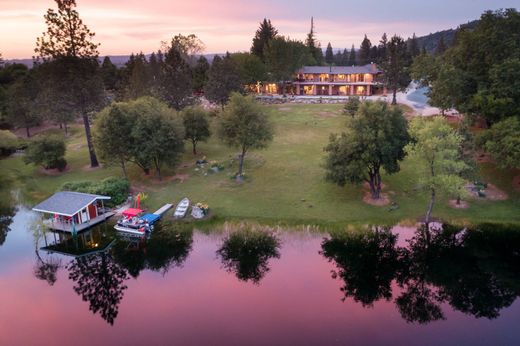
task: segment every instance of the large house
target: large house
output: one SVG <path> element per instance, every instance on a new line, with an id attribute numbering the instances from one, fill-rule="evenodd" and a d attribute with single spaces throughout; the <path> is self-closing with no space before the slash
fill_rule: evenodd
<path id="1" fill-rule="evenodd" d="M 353 95 L 362 96 L 368 96 L 386 93 L 383 81 L 383 72 L 379 70 L 375 64 L 368 64 L 363 66 L 305 66 L 296 73 L 293 81 L 286 83 L 286 93 L 293 95 L 324 96 L 349 96 Z M 258 92 L 270 94 L 281 94 L 283 93 L 279 84 L 266 84 L 258 88 Z"/>

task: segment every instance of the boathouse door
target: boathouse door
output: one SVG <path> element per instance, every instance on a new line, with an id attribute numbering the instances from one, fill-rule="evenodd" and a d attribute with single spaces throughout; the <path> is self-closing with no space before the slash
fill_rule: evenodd
<path id="1" fill-rule="evenodd" d="M 90 204 L 89 206 L 88 204 L 88 210 L 90 219 L 93 219 L 97 217 L 97 215 L 96 208 L 94 204 Z"/>

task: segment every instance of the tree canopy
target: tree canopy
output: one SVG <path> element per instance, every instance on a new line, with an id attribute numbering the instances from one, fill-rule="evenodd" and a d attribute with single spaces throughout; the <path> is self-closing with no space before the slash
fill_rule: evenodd
<path id="1" fill-rule="evenodd" d="M 331 135 L 329 143 L 324 149 L 327 154 L 325 164 L 326 172 L 326 179 L 343 187 L 347 182 L 358 184 L 364 182 L 369 183 L 373 199 L 380 198 L 382 180 L 380 169 L 383 168 L 387 174 L 397 173 L 400 169 L 399 162 L 404 158 L 405 154 L 404 148 L 409 140 L 407 129 L 407 122 L 399 108 L 391 107 L 381 101 L 374 102 L 368 101 L 362 104 L 357 112 L 352 118 L 348 118 L 345 131 L 339 136 L 335 134 Z"/>
<path id="2" fill-rule="evenodd" d="M 264 59 L 264 51 L 267 45 L 268 46 L 270 41 L 275 38 L 278 34 L 278 30 L 274 27 L 269 19 L 265 18 L 260 24 L 260 26 L 257 30 L 253 39 L 251 50 L 251 54 L 252 54 L 258 57 L 263 61 Z"/>
<path id="3" fill-rule="evenodd" d="M 282 93 L 285 93 L 285 83 L 291 80 L 295 72 L 304 65 L 311 65 L 316 63 L 308 49 L 302 42 L 283 37 L 284 36 L 279 36 L 272 40 L 271 43 L 264 53 L 268 72 L 269 79 L 274 82 L 281 83 Z"/>
<path id="4" fill-rule="evenodd" d="M 208 75 L 208 80 L 205 86 L 204 91 L 205 97 L 209 100 L 222 106 L 228 101 L 231 93 L 236 92 L 243 92 L 243 87 L 241 80 L 239 68 L 229 53 L 223 58 L 215 56 Z"/>
<path id="5" fill-rule="evenodd" d="M 445 192 L 452 195 L 459 194 L 464 195 L 464 180 L 461 176 L 462 172 L 467 169 L 467 165 L 461 158 L 461 147 L 463 140 L 462 136 L 448 124 L 446 120 L 437 117 L 433 119 L 416 118 L 411 122 L 410 131 L 412 142 L 407 146 L 406 150 L 409 156 L 421 162 L 420 177 L 417 183 L 423 188 L 430 192 L 430 201 L 425 218 L 425 224 L 431 220 L 431 215 L 437 194 L 440 192 Z"/>
<path id="6" fill-rule="evenodd" d="M 483 145 L 486 151 L 490 153 L 497 163 L 498 166 L 502 168 L 520 168 L 520 119 L 517 117 L 509 117 L 493 125 L 490 130 L 484 132 L 479 140 Z"/>
<path id="7" fill-rule="evenodd" d="M 209 138 L 211 134 L 210 129 L 210 125 L 208 119 L 208 113 L 201 107 L 188 107 L 183 110 L 181 114 L 185 130 L 185 139 L 191 141 L 192 145 L 193 153 L 195 156 L 197 153 L 196 147 L 198 142 L 205 141 Z"/>
<path id="8" fill-rule="evenodd" d="M 96 33 L 91 32 L 79 17 L 79 13 L 75 10 L 76 4 L 76 0 L 55 0 L 58 10 L 48 9 L 44 17 L 46 23 L 47 29 L 37 40 L 35 51 L 38 57 L 45 59 L 53 59 L 61 57 L 92 58 L 98 56 L 98 49 L 99 44 L 91 42 Z"/>
<path id="9" fill-rule="evenodd" d="M 397 104 L 396 97 L 396 92 L 409 86 L 410 80 L 407 67 L 409 66 L 410 62 L 407 53 L 407 49 L 406 42 L 401 37 L 394 35 L 387 44 L 386 51 L 386 59 L 382 62 L 381 67 L 384 73 L 386 83 L 392 92 L 393 94 L 392 103 L 393 105 Z"/>
<path id="10" fill-rule="evenodd" d="M 182 122 L 175 112 L 164 103 L 152 97 L 142 97 L 132 101 L 115 103 L 106 108 L 98 114 L 94 134 L 97 147 L 103 160 L 109 163 L 114 162 L 120 164 L 126 176 L 125 163 L 132 162 L 138 165 L 146 174 L 154 166 L 157 175 L 161 180 L 161 168 L 165 165 L 173 167 L 177 164 L 184 149 L 184 130 Z"/>
<path id="11" fill-rule="evenodd" d="M 273 127 L 266 114 L 262 106 L 255 101 L 252 96 L 243 96 L 237 93 L 233 93 L 230 98 L 229 102 L 224 109 L 219 124 L 218 133 L 223 142 L 232 147 L 238 147 L 241 151 L 239 159 L 239 170 L 237 175 L 237 179 L 241 178 L 243 174 L 244 159 L 247 152 L 251 149 L 260 149 L 266 147 L 273 137 Z"/>

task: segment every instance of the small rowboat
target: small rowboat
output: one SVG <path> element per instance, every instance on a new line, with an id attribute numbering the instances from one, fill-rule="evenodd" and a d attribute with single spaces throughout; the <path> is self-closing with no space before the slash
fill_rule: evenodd
<path id="1" fill-rule="evenodd" d="M 188 210 L 190 203 L 189 199 L 187 198 L 183 198 L 179 203 L 176 208 L 174 213 L 174 217 L 177 218 L 184 218 Z"/>

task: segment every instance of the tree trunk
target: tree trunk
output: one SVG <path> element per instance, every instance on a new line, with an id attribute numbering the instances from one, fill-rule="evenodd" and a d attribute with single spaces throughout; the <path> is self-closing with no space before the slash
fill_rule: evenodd
<path id="1" fill-rule="evenodd" d="M 237 175 L 237 179 L 240 179 L 242 177 L 243 173 L 244 157 L 245 159 L 246 150 L 244 147 L 240 156 L 239 165 L 239 171 Z"/>
<path id="2" fill-rule="evenodd" d="M 98 167 L 99 165 L 95 152 L 94 146 L 93 145 L 91 131 L 88 116 L 85 111 L 84 113 L 83 111 L 83 119 L 85 130 L 88 147 L 91 165 L 91 167 Z"/>
<path id="3" fill-rule="evenodd" d="M 378 197 L 377 197 L 379 200 L 381 192 L 382 188 L 381 185 L 382 185 L 381 181 L 381 176 L 378 168 L 376 175 L 377 179 L 376 184 L 376 188 Z"/>
<path id="4" fill-rule="evenodd" d="M 121 167 L 123 171 L 124 175 L 124 176 L 128 181 L 128 177 L 126 169 L 125 161 L 122 158 L 121 160 Z"/>
<path id="5" fill-rule="evenodd" d="M 460 193 L 457 197 L 456 204 L 459 205 L 460 205 L 461 201 L 461 196 Z"/>
<path id="6" fill-rule="evenodd" d="M 381 178 L 380 174 L 377 170 L 376 172 L 372 173 L 369 174 L 370 180 L 369 179 L 369 184 L 371 191 L 372 199 L 376 200 L 381 198 Z"/>
<path id="7" fill-rule="evenodd" d="M 150 168 L 148 168 L 142 167 L 143 171 L 144 171 L 145 175 L 149 175 L 150 173 Z"/>
<path id="8" fill-rule="evenodd" d="M 197 141 L 196 140 L 192 140 L 193 150 L 193 155 L 196 155 L 197 153 L 196 149 L 196 145 Z"/>
<path id="9" fill-rule="evenodd" d="M 26 126 L 26 133 L 28 139 L 30 136 L 30 127 L 28 126 Z"/>
<path id="10" fill-rule="evenodd" d="M 431 198 L 426 215 L 425 219 L 426 227 L 429 227 L 429 224 L 432 212 L 434 206 L 436 193 L 434 188 L 432 188 L 431 191 Z"/>
<path id="11" fill-rule="evenodd" d="M 65 135 L 68 136 L 68 128 L 67 123 L 64 123 L 64 125 Z"/>
<path id="12" fill-rule="evenodd" d="M 157 159 L 154 159 L 155 169 L 156 167 L 157 176 L 160 181 L 162 181 L 161 171 L 160 169 L 160 165 Z"/>
<path id="13" fill-rule="evenodd" d="M 390 104 L 395 105 L 397 104 L 396 98 L 397 88 L 393 88 L 393 92 L 392 103 Z"/>

